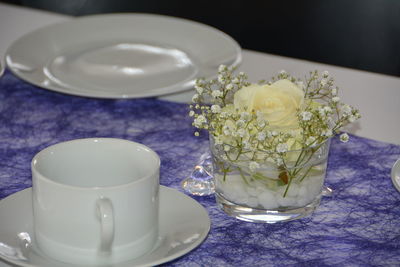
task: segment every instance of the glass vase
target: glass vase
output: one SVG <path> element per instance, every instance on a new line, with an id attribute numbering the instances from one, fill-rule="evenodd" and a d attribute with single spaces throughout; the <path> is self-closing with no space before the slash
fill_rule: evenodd
<path id="1" fill-rule="evenodd" d="M 326 174 L 328 156 L 330 144 L 330 140 L 306 149 L 285 152 L 284 161 L 278 164 L 272 159 L 258 151 L 257 154 L 236 151 L 228 149 L 223 145 L 216 145 L 211 136 L 210 143 L 213 165 L 213 174 L 215 185 L 215 195 L 217 203 L 222 210 L 229 215 L 245 221 L 272 223 L 283 221 L 288 221 L 301 218 L 310 214 L 318 207 L 321 197 L 324 193 L 323 185 Z M 260 158 L 265 160 L 256 162 L 257 168 L 251 167 L 255 160 Z M 325 193 L 329 194 L 331 192 L 329 188 Z"/>

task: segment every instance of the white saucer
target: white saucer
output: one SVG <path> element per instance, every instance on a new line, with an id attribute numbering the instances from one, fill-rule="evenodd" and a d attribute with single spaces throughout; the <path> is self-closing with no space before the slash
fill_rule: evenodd
<path id="1" fill-rule="evenodd" d="M 59 92 L 75 95 L 100 98 L 132 98 L 157 96 L 184 91 L 193 88 L 195 79 L 199 77 L 209 78 L 215 74 L 219 65 L 236 66 L 241 63 L 241 49 L 237 42 L 226 34 L 212 27 L 189 20 L 159 15 L 133 13 L 135 14 L 107 14 L 86 16 L 57 24 L 47 26 L 22 36 L 9 47 L 5 56 L 7 64 L 11 71 L 24 80 L 40 87 Z"/>
<path id="2" fill-rule="evenodd" d="M 3 75 L 5 68 L 1 58 L 0 59 L 0 79 L 2 75 Z"/>
<path id="3" fill-rule="evenodd" d="M 167 262 L 177 258 L 189 252 L 202 243 L 209 231 L 210 227 L 210 221 L 207 211 L 196 201 L 177 190 L 162 186 L 160 186 L 160 217 L 159 240 L 153 250 L 147 254 L 135 259 L 113 265 L 106 265 L 110 267 L 153 266 Z M 33 239 L 31 188 L 16 193 L 0 201 L 0 258 L 4 260 L 19 266 L 52 267 L 74 267 L 75 265 L 67 264 L 54 260 L 43 254 L 37 247 Z"/>
<path id="4" fill-rule="evenodd" d="M 398 159 L 393 166 L 391 172 L 391 178 L 394 185 L 397 190 L 400 191 L 400 159 Z"/>

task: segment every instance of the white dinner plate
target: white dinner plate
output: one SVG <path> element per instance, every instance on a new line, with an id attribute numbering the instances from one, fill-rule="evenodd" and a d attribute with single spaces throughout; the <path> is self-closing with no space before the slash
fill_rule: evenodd
<path id="1" fill-rule="evenodd" d="M 391 176 L 392 182 L 396 189 L 400 192 L 400 159 L 398 159 L 393 166 L 391 172 Z"/>
<path id="2" fill-rule="evenodd" d="M 209 78 L 215 75 L 219 65 L 236 66 L 241 63 L 241 50 L 236 41 L 224 33 L 212 27 L 192 21 L 167 16 L 147 14 L 109 14 L 87 16 L 42 28 L 25 35 L 13 43 L 6 52 L 6 64 L 13 73 L 24 80 L 40 87 L 68 94 L 100 98 L 132 98 L 158 96 L 187 90 L 193 87 L 195 79 L 200 77 Z"/>
<path id="3" fill-rule="evenodd" d="M 178 191 L 164 186 L 160 186 L 160 190 L 159 239 L 152 251 L 138 258 L 129 261 L 107 266 L 111 267 L 152 266 L 164 263 L 177 258 L 189 252 L 199 245 L 206 237 L 210 228 L 210 221 L 207 211 L 197 202 L 193 199 Z M 74 267 L 75 265 L 67 264 L 54 260 L 41 252 L 35 244 L 33 232 L 32 203 L 32 190 L 29 188 L 16 193 L 0 201 L 0 258 L 11 263 L 21 266 L 48 267 Z"/>

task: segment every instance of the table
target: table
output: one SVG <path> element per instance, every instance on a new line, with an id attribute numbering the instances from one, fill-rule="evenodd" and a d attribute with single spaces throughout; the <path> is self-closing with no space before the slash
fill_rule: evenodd
<path id="1" fill-rule="evenodd" d="M 271 77 L 283 69 L 301 78 L 308 71 L 317 69 L 322 71 L 327 70 L 334 76 L 341 91 L 343 101 L 360 109 L 364 117 L 348 131 L 364 137 L 396 144 L 400 144 L 400 120 L 398 116 L 400 112 L 400 78 L 379 74 L 301 60 L 272 55 L 243 49 L 243 62 L 240 69 L 248 74 L 250 80 L 254 82 Z M 28 8 L 24 8 L 0 3 L 0 59 L 4 55 L 9 45 L 20 36 L 33 30 L 50 24 L 68 20 L 70 17 Z M 186 103 L 194 93 L 190 92 L 185 94 L 173 95 L 161 98 Z"/>
<path id="2" fill-rule="evenodd" d="M 354 70 L 244 50 L 241 70 L 249 74 L 250 79 L 255 81 L 270 76 L 282 69 L 300 76 L 306 71 L 314 69 L 327 70 L 335 77 L 342 90 L 342 100 L 361 109 L 362 121 L 347 131 L 356 134 L 346 146 L 334 138 L 330 155 L 327 182 L 336 191 L 331 199 L 324 199 L 318 210 L 313 216 L 285 224 L 266 225 L 245 223 L 226 216 L 217 208 L 213 197 L 195 197 L 208 211 L 212 221 L 212 228 L 207 240 L 193 252 L 165 265 L 178 266 L 241 266 L 292 265 L 348 265 L 355 266 L 378 265 L 395 265 L 400 263 L 400 195 L 391 184 L 389 176 L 390 169 L 395 160 L 400 157 L 400 125 L 398 117 L 400 113 L 400 78 Z M 161 184 L 178 189 L 180 180 L 189 173 L 196 160 L 207 148 L 207 139 L 194 137 L 186 113 L 186 105 L 180 103 L 189 100 L 193 92 L 188 92 L 161 97 L 157 99 L 117 100 L 94 100 L 64 95 L 36 88 L 23 82 L 8 72 L 0 81 L 1 128 L 1 144 L 3 164 L 0 168 L 0 192 L 2 197 L 30 186 L 29 161 L 35 152 L 52 143 L 73 138 L 95 136 L 109 136 L 135 140 L 151 146 L 159 153 L 163 161 L 161 172 Z M 0 4 L 0 53 L 4 54 L 9 44 L 23 34 L 44 25 L 66 20 L 70 18 L 45 12 Z M 139 121 L 153 121 L 147 128 Z"/>

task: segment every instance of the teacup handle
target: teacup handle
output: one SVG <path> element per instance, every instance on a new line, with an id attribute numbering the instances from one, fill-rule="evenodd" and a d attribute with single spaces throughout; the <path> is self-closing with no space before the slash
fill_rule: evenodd
<path id="1" fill-rule="evenodd" d="M 98 199 L 96 204 L 97 208 L 97 213 L 100 220 L 101 228 L 101 233 L 100 237 L 101 241 L 100 246 L 100 252 L 102 253 L 106 253 L 111 251 L 111 247 L 114 237 L 114 218 L 113 209 L 111 201 L 107 198 L 101 197 L 102 198 Z"/>

